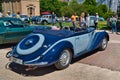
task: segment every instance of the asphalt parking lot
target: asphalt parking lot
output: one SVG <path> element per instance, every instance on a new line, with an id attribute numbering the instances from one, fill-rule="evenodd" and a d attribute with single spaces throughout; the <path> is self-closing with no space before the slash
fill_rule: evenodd
<path id="1" fill-rule="evenodd" d="M 0 45 L 0 76 L 0 80 L 120 80 L 120 63 L 119 65 L 120 59 L 120 51 L 119 53 L 120 47 L 120 35 L 112 34 L 109 31 L 110 39 L 107 49 L 104 51 L 95 51 L 91 52 L 86 55 L 81 56 L 78 58 L 74 59 L 70 66 L 67 68 L 63 70 L 56 70 L 53 66 L 42 68 L 37 68 L 36 70 L 30 71 L 25 71 L 23 66 L 20 66 L 16 64 L 10 64 L 10 69 L 6 68 L 6 65 L 9 61 L 5 56 L 7 52 L 11 50 L 9 47 L 12 45 Z"/>

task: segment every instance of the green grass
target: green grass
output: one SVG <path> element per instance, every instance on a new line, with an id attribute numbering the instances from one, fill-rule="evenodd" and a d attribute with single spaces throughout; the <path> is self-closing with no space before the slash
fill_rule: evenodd
<path id="1" fill-rule="evenodd" d="M 102 30 L 103 29 L 108 29 L 107 25 L 107 21 L 99 21 L 98 25 L 98 29 Z"/>
<path id="2" fill-rule="evenodd" d="M 62 22 L 62 26 L 64 27 L 68 27 L 72 26 L 72 23 L 70 22 Z M 59 22 L 55 23 L 55 26 L 60 27 L 59 23 L 57 23 Z M 49 26 L 53 26 L 50 24 L 46 25 Z"/>
<path id="3" fill-rule="evenodd" d="M 105 29 L 103 30 L 108 29 L 107 25 L 107 21 L 99 21 L 98 25 L 98 29 L 102 30 Z M 72 25 L 72 23 L 70 22 L 64 22 L 62 23 L 63 27 L 71 27 Z M 60 27 L 59 23 L 55 23 L 55 26 Z M 53 26 L 50 24 L 46 25 L 49 26 Z"/>

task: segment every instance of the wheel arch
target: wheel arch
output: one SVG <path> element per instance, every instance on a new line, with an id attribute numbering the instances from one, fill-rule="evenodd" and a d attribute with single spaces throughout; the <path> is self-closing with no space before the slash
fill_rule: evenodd
<path id="1" fill-rule="evenodd" d="M 57 61 L 58 60 L 60 56 L 62 51 L 66 49 L 67 49 L 71 52 L 72 56 L 73 59 L 74 53 L 73 46 L 70 42 L 66 41 L 64 41 L 60 43 L 54 47 L 55 51 L 54 56 L 55 59 L 56 57 L 55 61 Z M 58 47 L 59 47 L 59 48 L 58 49 Z"/>
<path id="2" fill-rule="evenodd" d="M 103 31 L 104 32 L 97 32 L 94 37 L 93 40 L 92 44 L 91 45 L 90 50 L 93 50 L 99 47 L 99 46 L 102 41 L 102 39 L 106 37 L 109 42 L 109 36 L 107 32 Z"/>
<path id="3" fill-rule="evenodd" d="M 42 20 L 42 24 L 43 22 L 47 22 L 48 24 L 48 21 L 46 20 Z"/>
<path id="4" fill-rule="evenodd" d="M 106 37 L 109 42 L 110 39 L 108 38 L 110 38 L 108 34 L 106 34 Z"/>

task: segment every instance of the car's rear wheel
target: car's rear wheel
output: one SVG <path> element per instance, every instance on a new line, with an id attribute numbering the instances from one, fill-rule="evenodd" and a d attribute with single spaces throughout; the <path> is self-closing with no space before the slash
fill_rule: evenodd
<path id="1" fill-rule="evenodd" d="M 106 49 L 108 43 L 108 39 L 105 37 L 102 41 L 99 47 L 99 51 L 100 49 L 101 51 Z"/>
<path id="2" fill-rule="evenodd" d="M 69 66 L 70 63 L 72 58 L 72 54 L 70 50 L 68 49 L 66 49 L 62 51 L 58 61 L 55 63 L 55 67 L 58 69 L 64 69 Z"/>

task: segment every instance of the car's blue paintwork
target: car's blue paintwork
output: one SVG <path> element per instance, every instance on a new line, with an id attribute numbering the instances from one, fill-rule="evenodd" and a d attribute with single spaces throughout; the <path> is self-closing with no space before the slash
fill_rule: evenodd
<path id="1" fill-rule="evenodd" d="M 66 49 L 72 50 L 71 51 L 73 55 L 73 58 L 75 58 L 90 51 L 94 50 L 99 47 L 100 43 L 102 42 L 103 38 L 107 37 L 108 41 L 109 39 L 109 35 L 104 31 L 96 31 L 92 28 L 88 28 L 85 30 L 83 30 L 79 32 L 76 32 L 68 30 L 58 30 L 60 31 L 52 30 L 36 30 L 25 38 L 13 49 L 11 53 L 11 57 L 18 58 L 16 59 L 21 59 L 23 62 L 24 63 L 20 65 L 24 65 L 41 66 L 46 66 L 54 64 L 58 60 L 60 56 L 62 51 Z M 35 51 L 32 50 L 26 51 L 31 48 L 31 49 L 38 43 L 40 39 L 45 41 L 42 42 L 41 40 L 40 47 Z M 31 42 L 29 43 L 27 45 L 27 42 Z M 41 37 L 38 37 L 39 36 Z M 41 38 L 42 37 L 44 38 Z"/>

